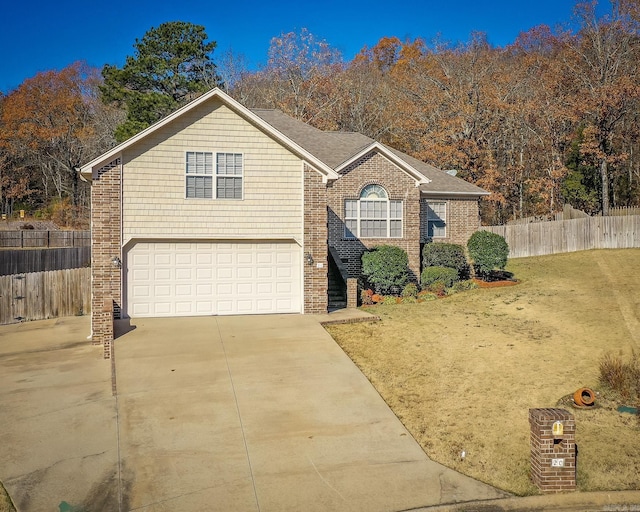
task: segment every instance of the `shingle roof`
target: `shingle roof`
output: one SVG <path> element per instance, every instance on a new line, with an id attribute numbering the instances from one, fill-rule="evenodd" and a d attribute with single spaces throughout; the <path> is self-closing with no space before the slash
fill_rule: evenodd
<path id="1" fill-rule="evenodd" d="M 375 144 L 375 140 L 359 133 L 351 132 L 323 131 L 291 117 L 278 110 L 272 109 L 252 109 L 253 113 L 329 166 L 336 169 L 343 163 L 369 146 Z M 395 149 L 385 145 L 383 146 L 431 182 L 420 185 L 420 191 L 426 195 L 487 195 L 488 193 L 482 189 Z"/>
<path id="2" fill-rule="evenodd" d="M 396 155 L 412 166 L 430 180 L 430 183 L 420 185 L 421 192 L 426 195 L 489 195 L 489 192 L 475 185 L 464 180 L 451 175 L 446 172 L 392 148 L 388 148 Z"/>
<path id="3" fill-rule="evenodd" d="M 252 112 L 261 118 L 282 133 L 334 169 L 349 158 L 376 141 L 361 134 L 352 132 L 325 132 L 287 115 L 280 110 L 268 109 L 252 109 Z"/>

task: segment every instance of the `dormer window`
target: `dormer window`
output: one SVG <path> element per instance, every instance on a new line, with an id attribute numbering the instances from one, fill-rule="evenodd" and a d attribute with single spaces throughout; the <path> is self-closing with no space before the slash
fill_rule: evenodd
<path id="1" fill-rule="evenodd" d="M 385 188 L 377 184 L 370 184 L 363 188 L 358 199 L 349 199 L 345 201 L 345 238 L 402 238 L 403 201 L 399 200 L 390 200 Z"/>

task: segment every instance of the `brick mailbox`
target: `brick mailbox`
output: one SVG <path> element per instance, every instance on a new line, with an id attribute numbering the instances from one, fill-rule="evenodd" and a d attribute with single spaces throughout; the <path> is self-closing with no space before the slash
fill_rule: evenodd
<path id="1" fill-rule="evenodd" d="M 531 430 L 531 454 L 532 480 L 542 492 L 555 493 L 576 490 L 576 467 L 577 451 L 575 441 L 575 420 L 573 415 L 563 409 L 555 408 L 529 409 L 529 419 Z"/>

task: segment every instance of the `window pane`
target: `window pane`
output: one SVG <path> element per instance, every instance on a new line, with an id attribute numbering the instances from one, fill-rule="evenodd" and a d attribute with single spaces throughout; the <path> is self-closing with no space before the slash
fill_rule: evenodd
<path id="1" fill-rule="evenodd" d="M 213 174 L 213 154 L 204 152 L 186 152 L 186 174 Z"/>
<path id="2" fill-rule="evenodd" d="M 439 220 L 446 221 L 446 203 L 442 202 L 434 202 L 432 203 L 428 203 L 427 208 L 428 219 L 433 220 Z"/>
<path id="3" fill-rule="evenodd" d="M 349 219 L 345 221 L 345 235 L 344 233 L 345 238 L 356 238 L 357 236 L 357 220 L 353 219 Z"/>
<path id="4" fill-rule="evenodd" d="M 242 176 L 242 154 L 226 153 L 218 153 L 217 156 L 216 173 L 219 175 L 229 175 Z"/>
<path id="5" fill-rule="evenodd" d="M 216 197 L 220 199 L 242 199 L 242 178 L 232 177 L 217 177 L 217 188 Z"/>
<path id="6" fill-rule="evenodd" d="M 403 209 L 403 205 L 402 201 L 394 200 L 396 201 L 390 201 L 390 218 L 393 219 L 402 219 Z"/>
<path id="7" fill-rule="evenodd" d="M 446 222 L 447 202 L 430 202 L 427 206 L 427 215 L 428 219 L 427 236 L 431 238 L 436 237 L 446 237 Z"/>
<path id="8" fill-rule="evenodd" d="M 428 237 L 442 237 L 446 236 L 445 223 L 441 221 L 429 221 L 428 226 L 428 234 L 427 232 Z"/>
<path id="9" fill-rule="evenodd" d="M 358 202 L 354 200 L 346 200 L 345 203 L 345 218 L 356 218 L 357 216 L 357 204 Z"/>
<path id="10" fill-rule="evenodd" d="M 362 191 L 360 195 L 362 199 L 370 198 L 372 199 L 376 198 L 381 199 L 386 199 L 388 196 L 385 189 L 379 185 L 372 184 L 365 187 Z"/>
<path id="11" fill-rule="evenodd" d="M 186 181 L 186 198 L 195 198 L 212 199 L 212 177 L 200 176 L 187 176 Z"/>
<path id="12" fill-rule="evenodd" d="M 394 238 L 401 238 L 402 236 L 402 221 L 400 220 L 391 220 L 390 223 L 390 236 Z"/>
<path id="13" fill-rule="evenodd" d="M 362 220 L 360 225 L 361 231 L 361 236 L 368 238 L 387 238 L 387 225 L 386 221 L 380 220 Z"/>

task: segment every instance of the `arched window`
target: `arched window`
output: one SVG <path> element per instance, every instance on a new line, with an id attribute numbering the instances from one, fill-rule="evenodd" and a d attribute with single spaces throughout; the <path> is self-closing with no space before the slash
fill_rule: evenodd
<path id="1" fill-rule="evenodd" d="M 399 200 L 390 200 L 387 192 L 381 185 L 371 184 L 363 188 L 358 199 L 349 199 L 345 201 L 345 238 L 402 238 L 403 201 Z"/>

